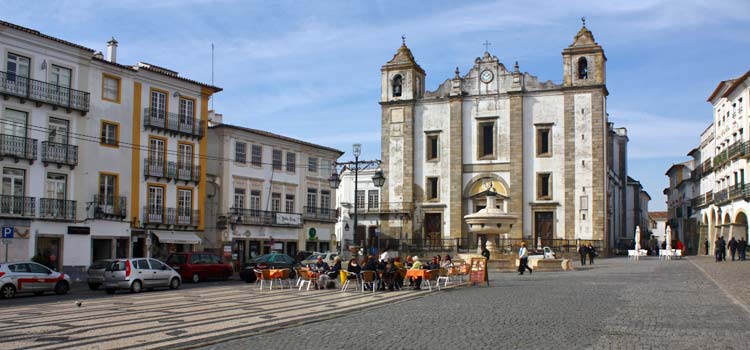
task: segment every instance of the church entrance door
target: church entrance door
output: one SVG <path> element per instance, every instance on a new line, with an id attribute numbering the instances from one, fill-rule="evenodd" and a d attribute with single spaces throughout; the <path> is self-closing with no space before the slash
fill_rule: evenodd
<path id="1" fill-rule="evenodd" d="M 540 211 L 534 213 L 534 221 L 535 229 L 534 246 L 541 239 L 542 246 L 551 246 L 553 237 L 553 228 L 554 216 L 553 212 L 549 211 Z"/>
<path id="2" fill-rule="evenodd" d="M 425 213 L 425 223 L 426 243 L 436 246 L 440 245 L 442 236 L 441 228 L 442 228 L 442 213 Z"/>

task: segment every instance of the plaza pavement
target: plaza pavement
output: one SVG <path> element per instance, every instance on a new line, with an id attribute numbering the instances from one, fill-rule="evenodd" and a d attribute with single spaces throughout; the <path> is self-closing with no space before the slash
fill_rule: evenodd
<path id="1" fill-rule="evenodd" d="M 458 288 L 399 304 L 386 306 L 321 322 L 204 347 L 204 350 L 262 349 L 266 350 L 299 348 L 318 349 L 662 349 L 746 349 L 750 347 L 750 313 L 727 295 L 718 282 L 709 279 L 701 270 L 706 263 L 704 258 L 664 261 L 648 257 L 636 263 L 623 258 L 599 259 L 594 266 L 572 272 L 542 273 L 520 276 L 513 273 L 491 274 L 491 287 Z M 728 279 L 746 286 L 750 263 L 736 263 L 731 272 L 722 272 Z"/>

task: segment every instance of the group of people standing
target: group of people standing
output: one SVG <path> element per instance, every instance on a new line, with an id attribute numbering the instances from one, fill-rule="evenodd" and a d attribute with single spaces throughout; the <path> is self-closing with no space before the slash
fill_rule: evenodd
<path id="1" fill-rule="evenodd" d="M 736 240 L 733 236 L 727 243 L 722 235 L 715 242 L 714 258 L 716 262 L 726 261 L 727 247 L 734 262 L 738 257 L 740 261 L 746 260 L 746 254 L 748 243 L 746 239 L 742 238 Z M 707 252 L 708 250 L 708 239 L 704 243 Z"/>
<path id="2" fill-rule="evenodd" d="M 598 254 L 595 249 L 591 243 L 587 244 L 589 245 L 581 245 L 578 250 L 580 257 L 581 261 L 581 265 L 586 265 L 586 261 L 588 257 L 590 266 L 594 264 L 594 258 L 599 255 Z"/>

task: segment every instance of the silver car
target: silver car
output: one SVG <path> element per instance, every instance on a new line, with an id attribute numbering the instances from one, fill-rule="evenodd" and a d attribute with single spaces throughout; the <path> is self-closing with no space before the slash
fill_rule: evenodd
<path id="1" fill-rule="evenodd" d="M 52 291 L 59 295 L 66 294 L 70 288 L 71 281 L 69 275 L 54 271 L 40 264 L 33 262 L 13 262 L 9 263 L 0 263 L 0 298 L 4 299 L 8 298 L 12 298 L 18 293 L 33 293 L 37 295 L 41 295 L 45 292 Z"/>
<path id="2" fill-rule="evenodd" d="M 152 289 L 162 287 L 167 287 L 171 289 L 176 289 L 180 287 L 181 283 L 181 275 L 169 266 L 159 260 L 147 258 L 134 258 L 132 259 L 121 259 L 113 261 L 105 270 L 103 287 L 108 294 L 114 294 L 117 289 L 125 289 L 135 293 L 141 292 L 144 289 Z"/>
<path id="3" fill-rule="evenodd" d="M 110 265 L 114 260 L 110 259 L 96 260 L 87 270 L 87 284 L 91 290 L 97 290 L 104 282 L 104 276 L 106 267 Z"/>

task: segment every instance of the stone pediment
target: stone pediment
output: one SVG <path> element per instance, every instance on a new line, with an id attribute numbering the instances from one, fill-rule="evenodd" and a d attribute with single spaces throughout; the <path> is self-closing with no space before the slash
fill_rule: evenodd
<path id="1" fill-rule="evenodd" d="M 397 66 L 414 67 L 420 72 L 424 73 L 423 69 L 417 64 L 412 53 L 408 47 L 403 43 L 391 60 L 390 60 L 382 67 Z"/>
<path id="2" fill-rule="evenodd" d="M 593 33 L 584 26 L 579 31 L 574 38 L 574 41 L 571 47 L 592 46 L 598 46 L 594 38 Z"/>

